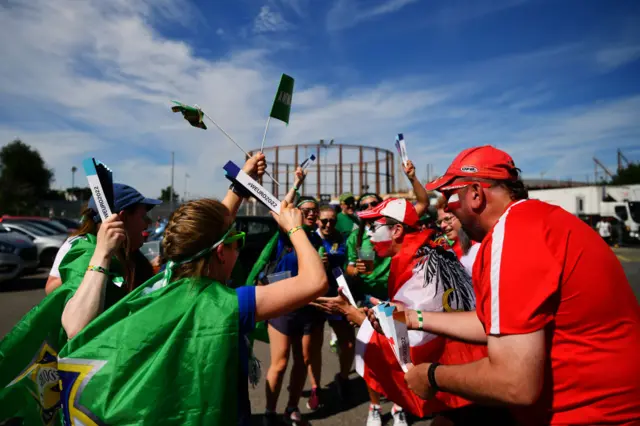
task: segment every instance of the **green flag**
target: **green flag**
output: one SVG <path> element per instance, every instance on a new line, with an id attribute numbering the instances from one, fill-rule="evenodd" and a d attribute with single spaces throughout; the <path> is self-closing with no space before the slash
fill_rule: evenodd
<path id="1" fill-rule="evenodd" d="M 235 291 L 207 278 L 184 278 L 162 287 L 163 274 L 159 274 L 134 291 L 91 323 L 68 343 L 60 352 L 58 365 L 62 390 L 65 424 L 102 425 L 106 424 L 135 425 L 173 424 L 180 425 L 237 425 L 239 362 L 239 320 L 238 301 Z"/>
<path id="2" fill-rule="evenodd" d="M 67 336 L 61 324 L 62 313 L 66 304 L 75 293 L 80 284 L 95 249 L 96 238 L 93 234 L 70 240 L 72 246 L 60 265 L 59 270 L 64 284 L 46 297 L 24 317 L 0 343 L 0 424 L 9 419 L 22 419 L 24 425 L 51 425 L 60 407 L 60 389 L 58 383 L 57 359 L 58 351 L 67 343 Z M 124 290 L 110 282 L 107 287 L 105 299 L 108 307 L 111 300 L 118 300 L 119 294 Z M 114 257 L 112 264 L 111 271 L 120 271 L 120 265 Z M 113 275 L 112 281 L 122 281 L 121 277 Z"/>
<path id="3" fill-rule="evenodd" d="M 173 112 L 180 112 L 183 116 L 192 126 L 206 130 L 207 128 L 203 121 L 203 117 L 204 115 L 201 109 L 196 107 L 187 105 L 176 101 L 171 101 L 176 105 L 171 108 Z"/>
<path id="4" fill-rule="evenodd" d="M 250 272 L 246 281 L 248 285 L 256 285 L 258 277 L 265 267 L 270 261 L 277 247 L 279 232 L 276 232 L 264 248 Z M 251 333 L 251 340 L 257 340 L 269 343 L 266 321 L 263 321 L 256 324 L 255 330 Z"/>
<path id="5" fill-rule="evenodd" d="M 288 124 L 291 108 L 294 85 L 294 79 L 286 74 L 282 74 L 281 80 L 274 101 L 271 111 L 270 117 L 280 120 Z"/>
<path id="6" fill-rule="evenodd" d="M 53 425 L 60 406 L 60 392 L 57 369 L 57 352 L 66 342 L 67 338 L 61 326 L 61 317 L 64 306 L 71 290 L 64 287 L 60 287 L 44 299 L 28 313 L 21 320 L 0 343 L 0 425 L 8 424 L 25 425 Z"/>

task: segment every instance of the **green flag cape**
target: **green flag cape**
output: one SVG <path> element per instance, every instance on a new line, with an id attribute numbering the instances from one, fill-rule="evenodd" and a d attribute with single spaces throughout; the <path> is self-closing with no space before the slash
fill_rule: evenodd
<path id="1" fill-rule="evenodd" d="M 60 392 L 57 365 L 58 351 L 67 343 L 67 336 L 61 324 L 62 313 L 67 302 L 73 295 L 80 284 L 95 249 L 96 237 L 89 234 L 72 242 L 72 246 L 59 267 L 63 285 L 47 296 L 29 312 L 19 322 L 0 343 L 0 424 L 9 419 L 21 419 L 24 425 L 52 425 L 60 406 Z M 116 300 L 122 290 L 110 282 L 107 286 L 107 300 Z M 118 271 L 121 266 L 114 257 L 111 270 Z M 122 281 L 121 276 L 113 276 L 113 281 Z"/>
<path id="2" fill-rule="evenodd" d="M 288 125 L 291 108 L 294 85 L 294 79 L 286 74 L 282 74 L 281 80 L 278 88 L 270 114 L 270 117 L 275 118 L 284 122 Z"/>
<path id="3" fill-rule="evenodd" d="M 239 312 L 236 292 L 208 278 L 189 278 L 177 280 L 162 287 L 163 274 L 158 274 L 92 322 L 68 343 L 60 352 L 58 365 L 62 390 L 63 415 L 66 425 L 153 425 L 160 424 L 183 425 L 237 425 L 239 365 Z"/>
<path id="4" fill-rule="evenodd" d="M 277 247 L 279 232 L 278 230 L 269 241 L 263 250 L 250 272 L 247 279 L 247 285 L 251 285 L 255 286 L 257 282 L 258 276 L 260 273 L 270 261 Z M 263 321 L 258 323 L 257 323 L 255 328 L 251 335 L 251 340 L 257 340 L 269 343 L 269 339 L 267 329 L 267 323 Z"/>

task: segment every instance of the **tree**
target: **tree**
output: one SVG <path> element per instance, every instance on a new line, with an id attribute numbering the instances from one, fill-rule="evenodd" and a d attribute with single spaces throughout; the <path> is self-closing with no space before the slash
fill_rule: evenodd
<path id="1" fill-rule="evenodd" d="M 45 199 L 49 192 L 50 185 L 53 180 L 53 172 L 46 165 L 39 152 L 17 139 L 0 149 L 0 205 L 4 213 L 15 214 L 25 214 L 34 209 L 40 200 Z"/>
<path id="2" fill-rule="evenodd" d="M 617 185 L 621 185 L 640 184 L 640 164 L 632 163 L 627 166 L 627 167 L 620 170 L 618 172 L 612 179 L 611 184 Z"/>
<path id="3" fill-rule="evenodd" d="M 164 189 L 161 190 L 160 200 L 164 202 L 170 202 L 170 195 L 172 190 L 171 186 L 169 186 Z M 173 195 L 174 203 L 179 204 L 178 199 L 179 197 L 177 193 L 173 189 Z"/>

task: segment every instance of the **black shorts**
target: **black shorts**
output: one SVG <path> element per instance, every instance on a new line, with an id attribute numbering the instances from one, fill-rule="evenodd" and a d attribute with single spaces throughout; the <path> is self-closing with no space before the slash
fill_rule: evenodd
<path id="1" fill-rule="evenodd" d="M 324 314 L 311 307 L 305 307 L 300 310 L 269 320 L 268 323 L 278 331 L 283 334 L 289 337 L 296 337 L 309 335 L 316 329 L 323 326 L 326 318 Z"/>

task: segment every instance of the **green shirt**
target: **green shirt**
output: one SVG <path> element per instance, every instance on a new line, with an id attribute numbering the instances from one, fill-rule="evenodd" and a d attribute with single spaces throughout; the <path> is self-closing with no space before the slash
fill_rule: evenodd
<path id="1" fill-rule="evenodd" d="M 341 212 L 337 214 L 336 230 L 342 234 L 345 239 L 351 234 L 351 232 L 358 229 L 358 219 L 353 215 L 349 215 Z"/>
<path id="2" fill-rule="evenodd" d="M 359 293 L 371 295 L 380 299 L 384 300 L 388 299 L 388 281 L 390 269 L 391 258 L 381 258 L 376 256 L 374 260 L 374 268 L 372 274 L 359 275 L 361 287 L 358 292 Z M 351 232 L 347 240 L 347 260 L 348 264 L 354 264 L 358 261 L 357 249 L 358 229 Z M 373 250 L 373 246 L 366 231 L 362 238 L 361 248 Z"/>

